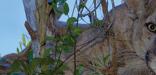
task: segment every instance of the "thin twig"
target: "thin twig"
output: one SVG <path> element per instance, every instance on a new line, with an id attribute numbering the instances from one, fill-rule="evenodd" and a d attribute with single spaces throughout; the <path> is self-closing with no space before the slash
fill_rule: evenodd
<path id="1" fill-rule="evenodd" d="M 94 9 L 96 9 L 96 2 L 98 1 L 94 0 L 93 3 L 94 1 Z M 97 13 L 98 12 L 94 11 L 95 13 L 95 17 L 97 17 Z"/>
<path id="2" fill-rule="evenodd" d="M 97 5 L 95 9 L 94 9 L 89 13 L 84 14 L 80 14 L 80 17 L 84 17 L 90 14 L 91 13 L 92 13 L 97 10 L 97 9 L 100 5 L 102 1 L 101 2 L 100 1 L 98 5 Z"/>
<path id="3" fill-rule="evenodd" d="M 75 0 L 75 3 L 72 11 L 72 15 L 71 16 L 73 17 L 76 6 L 77 2 L 77 0 Z"/>

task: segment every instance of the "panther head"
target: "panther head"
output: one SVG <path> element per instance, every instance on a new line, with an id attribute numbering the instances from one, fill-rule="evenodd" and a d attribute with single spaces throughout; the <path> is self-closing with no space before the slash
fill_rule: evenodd
<path id="1" fill-rule="evenodd" d="M 134 18 L 134 16 L 132 17 L 133 21 L 133 24 L 131 28 L 133 28 L 131 33 L 129 37 L 125 37 L 131 39 L 132 46 L 131 46 L 133 50 L 136 50 L 136 52 L 141 58 L 145 59 L 146 62 L 149 68 L 151 68 L 156 74 L 156 0 L 125 0 L 125 4 L 126 3 L 129 10 L 129 14 L 134 15 L 136 16 Z"/>

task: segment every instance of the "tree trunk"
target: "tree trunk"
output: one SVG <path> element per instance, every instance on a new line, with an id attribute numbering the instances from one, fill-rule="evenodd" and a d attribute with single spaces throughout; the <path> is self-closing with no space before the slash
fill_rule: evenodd
<path id="1" fill-rule="evenodd" d="M 48 5 L 46 0 L 23 0 L 23 2 L 25 10 L 27 20 L 25 24 L 25 25 L 31 37 L 32 43 L 32 47 L 31 45 L 33 52 L 33 57 L 40 57 L 41 55 L 41 51 L 45 48 L 42 46 L 45 42 L 46 29 L 48 17 Z"/>

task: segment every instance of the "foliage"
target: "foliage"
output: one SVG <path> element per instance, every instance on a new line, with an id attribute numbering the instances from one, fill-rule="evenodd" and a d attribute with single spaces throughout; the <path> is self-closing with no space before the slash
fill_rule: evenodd
<path id="1" fill-rule="evenodd" d="M 76 70 L 76 75 L 82 75 L 84 71 L 84 67 L 83 64 L 82 64 L 78 65 L 78 66 Z"/>
<path id="2" fill-rule="evenodd" d="M 56 42 L 56 45 L 54 49 L 50 48 L 44 50 L 44 53 L 42 58 L 32 58 L 33 56 L 32 49 L 28 54 L 28 59 L 29 60 L 25 61 L 19 59 L 15 60 L 11 67 L 10 74 L 25 73 L 23 74 L 30 75 L 34 75 L 39 71 L 35 70 L 38 68 L 36 67 L 40 67 L 40 72 L 37 74 L 42 75 L 52 75 L 50 74 L 57 75 L 63 75 L 66 67 L 65 63 L 61 60 L 61 56 L 62 52 L 63 52 L 67 53 L 72 51 L 76 41 L 76 37 L 78 37 L 81 32 L 80 28 L 76 27 L 73 26 L 74 22 L 78 21 L 77 20 L 76 18 L 72 17 L 70 18 L 69 18 L 67 22 L 68 24 L 68 28 L 71 33 L 68 32 L 64 35 L 60 35 L 48 36 L 46 37 L 46 41 L 52 41 Z M 55 4 L 53 3 L 52 5 L 54 10 L 56 11 L 60 13 L 61 12 L 62 14 L 62 12 L 67 15 L 69 11 L 69 8 L 67 3 L 63 0 L 58 1 L 54 0 L 54 1 L 58 2 Z M 23 48 L 23 47 L 27 47 L 29 44 L 26 40 L 25 36 L 23 34 L 22 36 L 22 41 L 20 43 L 20 48 L 21 49 L 17 48 L 18 55 Z M 64 5 L 64 9 L 63 11 L 57 10 L 56 4 L 59 3 L 60 3 Z M 51 54 L 49 53 L 56 51 L 57 56 L 55 58 L 51 57 Z"/>
<path id="3" fill-rule="evenodd" d="M 63 14 L 68 15 L 69 9 L 69 7 L 67 3 L 66 4 L 66 0 L 52 0 L 51 4 L 52 2 L 51 6 L 53 10 L 54 10 L 56 14 Z"/>
<path id="4" fill-rule="evenodd" d="M 20 51 L 21 51 L 25 48 L 29 46 L 30 46 L 31 40 L 30 42 L 28 38 L 26 39 L 27 36 L 24 34 L 22 34 L 22 39 L 19 43 L 19 48 L 16 49 L 16 50 L 19 55 Z"/>
<path id="5" fill-rule="evenodd" d="M 74 39 L 71 35 L 67 34 L 66 35 L 58 36 L 52 37 L 54 36 L 49 36 L 48 35 L 47 40 L 57 41 L 57 46 L 54 46 L 57 48 L 55 48 L 57 53 L 55 53 L 59 55 L 58 56 L 56 59 L 51 58 L 50 55 L 50 51 L 52 51 L 52 49 L 50 48 L 43 51 L 45 51 L 44 54 L 43 58 L 32 58 L 27 61 L 23 61 L 18 59 L 14 61 L 14 63 L 12 64 L 10 73 L 15 73 L 22 72 L 27 75 L 33 75 L 37 73 L 36 68 L 37 68 L 39 64 L 41 68 L 41 73 L 40 71 L 39 75 L 50 75 L 52 74 L 57 75 L 61 75 L 65 74 L 63 72 L 66 67 L 65 62 L 64 64 L 60 57 L 62 52 L 67 52 L 67 53 L 71 51 L 73 49 L 73 45 L 75 42 L 75 36 Z M 72 33 L 77 35 L 73 35 L 76 36 L 81 32 L 77 29 L 79 28 L 72 28 L 75 29 Z M 29 52 L 28 58 L 31 57 L 32 57 L 32 52 Z M 19 50 L 16 51 L 19 53 Z M 72 20 L 71 22 L 73 22 Z"/>
<path id="6" fill-rule="evenodd" d="M 82 14 L 80 11 L 80 10 L 86 8 L 86 3 L 80 3 L 78 7 L 78 13 L 78 17 L 73 17 L 73 16 L 68 18 L 67 23 L 67 30 L 66 34 L 62 35 L 58 35 L 46 36 L 46 41 L 50 41 L 55 42 L 54 48 L 45 48 L 44 53 L 42 57 L 43 58 L 33 58 L 33 52 L 31 49 L 28 53 L 28 59 L 29 60 L 25 61 L 19 59 L 15 60 L 13 64 L 11 66 L 10 74 L 15 75 L 16 75 L 19 73 L 23 73 L 27 75 L 37 75 L 35 74 L 42 75 L 64 75 L 64 70 L 67 69 L 67 66 L 61 58 L 62 53 L 70 53 L 74 50 L 76 46 L 77 38 L 81 33 L 82 31 L 79 27 L 74 24 L 76 24 L 78 25 L 79 18 L 83 18 L 79 15 Z M 69 7 L 66 1 L 67 0 L 52 0 L 51 6 L 55 13 L 56 14 L 63 14 L 68 15 L 69 11 Z M 107 56 L 98 57 L 97 60 L 96 59 L 93 65 L 92 63 L 92 71 L 91 75 L 99 75 L 103 74 L 96 68 L 99 67 L 104 66 L 109 63 L 108 62 L 109 55 Z M 25 48 L 29 46 L 31 42 L 26 40 L 25 35 L 22 35 L 22 40 L 20 43 L 20 48 L 17 48 L 17 53 L 20 54 L 20 51 L 23 50 L 23 46 Z M 76 67 L 74 74 L 75 73 L 74 75 L 82 75 L 83 73 L 85 68 L 83 64 L 81 64 L 77 66 Z M 103 21 L 101 20 L 95 19 L 93 23 L 92 24 L 96 26 L 101 26 L 103 25 Z M 52 53 L 56 55 L 54 56 L 52 56 Z M 39 71 L 38 69 L 39 66 Z"/>
<path id="7" fill-rule="evenodd" d="M 108 67 L 109 66 L 111 65 L 108 65 L 110 62 L 109 58 L 110 60 L 110 55 L 108 54 L 102 54 L 98 56 L 97 55 L 94 59 L 96 60 L 92 61 L 92 62 L 90 70 L 91 70 L 93 71 L 89 74 L 92 75 L 106 75 L 100 70 L 103 69 L 104 69 Z"/>

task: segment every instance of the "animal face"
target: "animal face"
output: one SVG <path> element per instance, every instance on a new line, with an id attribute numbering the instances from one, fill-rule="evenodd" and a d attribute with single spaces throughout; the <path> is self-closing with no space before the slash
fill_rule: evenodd
<path id="1" fill-rule="evenodd" d="M 102 42 L 94 44 L 93 42 L 90 43 L 84 48 L 80 50 L 81 56 L 78 57 L 77 60 L 80 60 L 85 59 L 83 61 L 84 62 L 88 62 L 86 59 L 92 59 L 88 61 L 93 61 L 92 56 L 97 56 L 101 54 L 99 53 L 107 53 L 106 51 L 113 54 L 113 51 L 109 51 L 115 49 L 117 50 L 116 55 L 119 63 L 121 62 L 125 63 L 123 65 L 118 68 L 118 74 L 116 75 L 156 75 L 148 69 L 152 69 L 156 74 L 156 8 L 155 10 L 156 4 L 156 0 L 125 0 L 125 3 L 115 8 L 116 9 L 111 11 L 115 11 L 115 20 L 111 29 L 113 30 L 111 31 L 113 34 L 113 35 L 106 37 L 110 39 L 104 39 L 104 41 L 100 40 Z M 92 39 L 97 35 L 105 35 L 103 34 L 98 34 L 102 32 L 96 32 L 95 34 L 95 31 L 100 30 L 95 28 L 96 29 L 91 29 L 86 31 L 81 34 L 81 35 L 77 45 L 82 44 L 88 40 Z M 113 21 L 112 13 L 110 12 L 110 21 Z M 84 54 L 87 58 L 84 59 L 84 56 Z M 94 40 L 94 42 L 96 41 L 98 40 Z M 115 48 L 112 47 L 117 47 Z"/>
<path id="2" fill-rule="evenodd" d="M 156 11 L 154 11 L 153 14 L 150 15 L 147 19 L 145 24 L 146 26 L 144 27 L 146 27 L 148 31 L 146 31 L 146 35 L 148 32 L 148 36 L 147 39 L 148 37 L 148 42 L 150 42 L 147 48 L 148 48 L 146 53 L 146 57 L 145 55 L 147 63 L 150 68 L 156 73 L 156 28 L 155 30 L 156 26 Z"/>
<path id="3" fill-rule="evenodd" d="M 129 9 L 127 10 L 129 11 L 131 15 L 135 15 L 136 16 L 130 19 L 132 20 L 128 22 L 131 24 L 127 24 L 130 26 L 126 28 L 126 30 L 124 31 L 120 30 L 120 32 L 125 32 L 125 33 L 122 34 L 126 35 L 130 35 L 128 36 L 123 37 L 125 38 L 131 39 L 130 42 L 127 42 L 130 44 L 130 48 L 132 48 L 132 50 L 135 50 L 138 56 L 144 59 L 144 56 L 146 61 L 146 62 L 149 68 L 151 68 L 156 74 L 156 8 L 155 10 L 156 4 L 156 0 L 127 0 L 124 2 L 126 2 Z M 126 33 L 126 32 L 127 29 L 128 31 L 129 27 L 132 31 L 133 32 Z M 131 17 L 130 15 L 129 17 Z"/>

